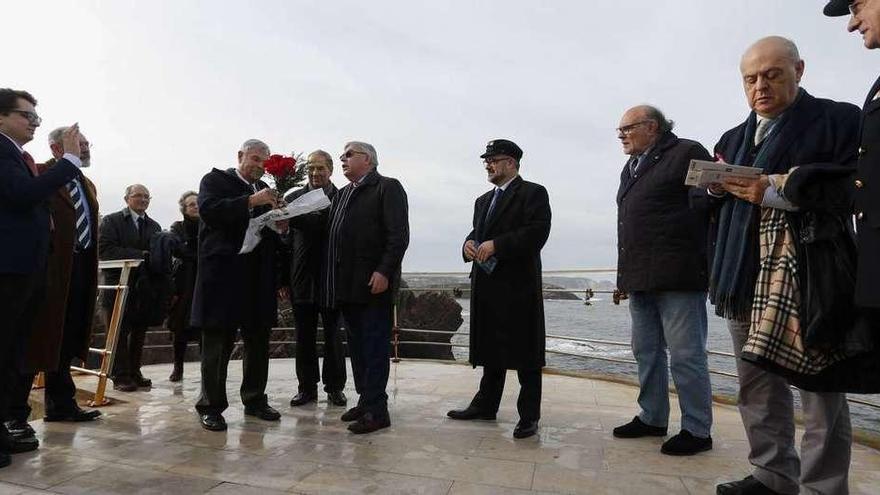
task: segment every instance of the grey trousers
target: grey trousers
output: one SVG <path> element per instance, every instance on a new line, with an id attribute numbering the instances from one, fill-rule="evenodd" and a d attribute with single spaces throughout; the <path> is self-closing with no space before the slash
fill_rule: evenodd
<path id="1" fill-rule="evenodd" d="M 802 438 L 800 459 L 795 449 L 794 397 L 787 380 L 740 359 L 741 350 L 748 336 L 749 322 L 727 321 L 737 359 L 739 382 L 738 406 L 750 445 L 749 461 L 755 467 L 753 476 L 765 485 L 778 492 L 788 494 L 802 493 L 813 494 L 848 494 L 848 474 L 851 456 L 852 433 L 848 406 L 844 393 L 820 393 L 800 391 L 805 432 Z"/>

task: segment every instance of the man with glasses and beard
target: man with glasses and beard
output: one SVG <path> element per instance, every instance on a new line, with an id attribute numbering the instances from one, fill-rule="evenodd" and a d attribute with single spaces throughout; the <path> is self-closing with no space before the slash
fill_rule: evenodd
<path id="1" fill-rule="evenodd" d="M 501 401 L 507 370 L 517 370 L 520 386 L 517 407 L 520 417 L 513 433 L 514 438 L 527 438 L 537 433 L 540 416 L 542 369 L 545 365 L 545 329 L 540 252 L 549 237 L 551 222 L 551 211 L 547 191 L 543 186 L 521 179 L 519 172 L 523 150 L 511 140 L 497 139 L 487 143 L 485 153 L 481 154 L 489 181 L 496 187 L 476 199 L 473 217 L 473 229 L 467 237 L 462 249 L 463 261 L 471 263 L 470 354 L 469 361 L 474 367 L 483 365 L 483 374 L 478 391 L 466 409 L 448 411 L 447 415 L 454 420 L 494 420 Z"/>

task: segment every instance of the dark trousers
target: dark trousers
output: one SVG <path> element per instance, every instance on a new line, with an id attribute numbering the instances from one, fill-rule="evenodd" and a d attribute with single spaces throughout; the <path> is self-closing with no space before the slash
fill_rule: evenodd
<path id="1" fill-rule="evenodd" d="M 1 421 L 11 420 L 9 406 L 17 388 L 25 345 L 35 317 L 39 308 L 45 297 L 46 285 L 46 272 L 44 267 L 31 274 L 0 274 L 0 442 L 4 439 L 7 432 Z"/>
<path id="2" fill-rule="evenodd" d="M 75 398 L 76 388 L 70 372 L 70 364 L 81 349 L 90 330 L 87 326 L 92 318 L 86 314 L 90 304 L 88 298 L 91 292 L 87 286 L 87 272 L 90 268 L 89 257 L 86 253 L 75 253 L 72 262 L 65 317 L 58 367 L 45 373 L 45 410 L 47 415 L 63 414 L 71 412 L 77 408 Z M 28 401 L 35 373 L 24 373 L 19 375 L 15 391 L 10 404 L 10 417 L 17 420 L 26 421 L 31 412 Z"/>
<path id="3" fill-rule="evenodd" d="M 201 393 L 195 408 L 201 414 L 221 414 L 228 406 L 226 387 L 227 373 L 230 357 L 234 347 L 236 334 L 236 328 L 204 328 L 202 332 L 201 385 Z M 243 342 L 243 376 L 240 391 L 242 402 L 246 407 L 258 407 L 268 404 L 265 392 L 268 377 L 269 355 L 269 327 L 245 328 L 240 331 Z"/>
<path id="4" fill-rule="evenodd" d="M 306 393 L 316 393 L 319 379 L 323 380 L 325 392 L 331 392 L 340 391 L 344 388 L 347 377 L 345 362 L 345 357 L 339 325 L 339 314 L 337 310 L 320 308 L 314 304 L 297 304 L 292 307 L 296 326 L 296 372 L 298 383 L 298 391 Z M 318 317 L 320 313 L 324 331 L 324 358 L 320 377 L 316 341 Z"/>
<path id="5" fill-rule="evenodd" d="M 540 407 L 542 391 L 542 378 L 541 369 L 517 370 L 520 386 L 520 390 L 517 402 L 517 409 L 521 419 L 528 421 L 536 421 L 540 419 Z M 506 377 L 507 369 L 484 367 L 479 389 L 472 401 L 471 405 L 484 411 L 497 412 L 500 405 Z"/>
<path id="6" fill-rule="evenodd" d="M 118 336 L 112 375 L 114 381 L 128 381 L 141 373 L 141 362 L 143 350 L 147 329 L 145 325 L 139 324 L 133 325 L 128 323 L 123 319 Z M 108 311 L 106 320 L 109 326 L 110 318 L 110 311 Z"/>
<path id="7" fill-rule="evenodd" d="M 388 304 L 343 304 L 341 308 L 342 316 L 346 321 L 349 351 L 356 391 L 359 395 L 358 406 L 380 417 L 388 414 L 386 389 L 390 368 L 390 341 L 392 322 L 392 306 Z"/>

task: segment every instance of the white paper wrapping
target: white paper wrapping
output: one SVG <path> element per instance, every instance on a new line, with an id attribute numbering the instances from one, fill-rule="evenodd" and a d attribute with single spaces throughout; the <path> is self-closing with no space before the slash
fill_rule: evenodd
<path id="1" fill-rule="evenodd" d="M 272 210 L 250 220 L 239 255 L 251 252 L 261 241 L 261 231 L 264 226 L 278 232 L 275 222 L 310 213 L 329 207 L 331 203 L 322 189 L 316 189 L 301 196 L 283 208 Z"/>

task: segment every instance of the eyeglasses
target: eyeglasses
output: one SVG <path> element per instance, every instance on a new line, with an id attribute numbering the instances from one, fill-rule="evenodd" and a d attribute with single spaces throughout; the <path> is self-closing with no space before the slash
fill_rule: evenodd
<path id="1" fill-rule="evenodd" d="M 36 113 L 28 111 L 22 110 L 11 110 L 11 112 L 16 113 L 24 117 L 33 125 L 41 125 L 42 120 Z"/>
<path id="2" fill-rule="evenodd" d="M 350 158 L 355 154 L 362 154 L 366 156 L 368 155 L 367 153 L 359 151 L 353 150 L 347 150 L 340 156 L 340 160 L 346 160 Z"/>
<path id="3" fill-rule="evenodd" d="M 617 134 L 629 135 L 639 126 L 643 124 L 651 122 L 651 120 L 644 120 L 638 122 L 617 128 L 616 129 Z"/>
<path id="4" fill-rule="evenodd" d="M 145 194 L 137 193 L 129 196 L 129 197 L 139 199 L 151 200 L 151 196 Z"/>
<path id="5" fill-rule="evenodd" d="M 490 157 L 483 160 L 483 163 L 487 165 L 491 165 L 498 162 L 507 160 L 511 159 L 510 157 L 502 156 L 498 157 Z"/>

